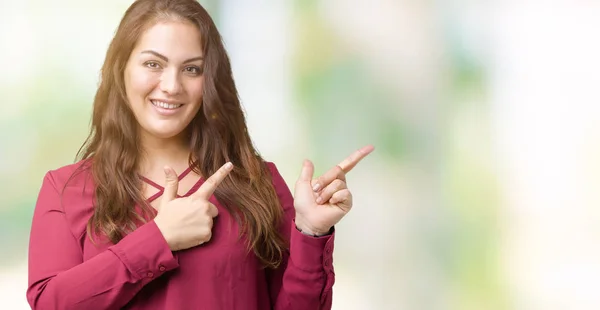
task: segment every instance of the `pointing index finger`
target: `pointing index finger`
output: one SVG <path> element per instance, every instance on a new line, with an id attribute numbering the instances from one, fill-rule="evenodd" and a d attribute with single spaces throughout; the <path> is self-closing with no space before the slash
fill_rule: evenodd
<path id="1" fill-rule="evenodd" d="M 195 198 L 199 198 L 203 199 L 208 200 L 220 184 L 227 176 L 233 167 L 232 163 L 228 162 L 220 168 L 201 185 L 197 191 L 193 194 L 191 196 Z"/>
<path id="2" fill-rule="evenodd" d="M 372 145 L 368 145 L 359 149 L 354 152 L 348 157 L 338 164 L 338 166 L 345 172 L 343 173 L 347 173 L 355 167 L 357 163 L 369 154 L 375 149 Z"/>

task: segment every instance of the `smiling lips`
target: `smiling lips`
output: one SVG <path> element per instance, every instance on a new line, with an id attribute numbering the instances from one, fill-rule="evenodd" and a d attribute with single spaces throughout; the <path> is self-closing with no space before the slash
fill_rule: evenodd
<path id="1" fill-rule="evenodd" d="M 151 103 L 154 107 L 158 114 L 165 116 L 170 116 L 176 114 L 183 105 L 184 104 L 172 103 L 168 103 L 163 101 L 157 100 L 150 100 Z"/>
<path id="2" fill-rule="evenodd" d="M 151 102 L 154 106 L 165 109 L 176 109 L 182 106 L 184 104 L 172 104 L 161 101 L 155 100 L 151 100 Z"/>

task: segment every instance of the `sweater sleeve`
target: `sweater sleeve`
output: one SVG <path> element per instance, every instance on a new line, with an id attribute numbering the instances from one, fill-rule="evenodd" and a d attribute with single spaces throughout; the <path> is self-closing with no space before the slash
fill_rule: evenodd
<path id="1" fill-rule="evenodd" d="M 27 299 L 32 309 L 113 309 L 120 308 L 127 304 L 143 286 L 162 274 L 179 266 L 177 259 L 170 250 L 159 229 L 153 221 L 146 223 L 103 252 L 83 262 L 82 249 L 74 235 L 61 205 L 61 198 L 52 174 L 50 171 L 45 177 L 35 207 L 30 235 L 28 261 L 28 280 Z"/>
<path id="2" fill-rule="evenodd" d="M 274 309 L 279 310 L 287 309 L 318 310 L 327 310 L 332 308 L 332 289 L 335 277 L 332 261 L 333 255 L 334 233 L 321 237 L 315 237 L 304 235 L 296 229 L 294 221 L 295 213 L 292 194 L 274 164 L 268 163 L 276 191 L 285 213 L 283 222 L 281 226 L 281 233 L 290 243 L 289 253 L 285 253 L 281 266 L 277 269 L 267 271 L 271 300 Z"/>

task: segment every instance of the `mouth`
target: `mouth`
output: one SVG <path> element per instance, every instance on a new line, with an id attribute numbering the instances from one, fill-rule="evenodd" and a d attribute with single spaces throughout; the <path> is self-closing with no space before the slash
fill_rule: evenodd
<path id="1" fill-rule="evenodd" d="M 175 110 L 183 106 L 183 104 L 171 103 L 169 103 L 157 100 L 150 100 L 151 104 L 155 106 L 156 107 L 167 110 Z"/>

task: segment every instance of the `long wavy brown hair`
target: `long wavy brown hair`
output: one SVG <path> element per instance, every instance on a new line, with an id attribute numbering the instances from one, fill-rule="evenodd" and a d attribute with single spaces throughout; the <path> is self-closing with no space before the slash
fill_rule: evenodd
<path id="1" fill-rule="evenodd" d="M 152 207 L 146 202 L 142 194 L 140 178 L 137 173 L 142 150 L 138 133 L 138 124 L 128 104 L 124 80 L 124 71 L 131 52 L 144 31 L 159 22 L 174 20 L 191 22 L 200 30 L 204 54 L 204 78 L 203 105 L 186 129 L 191 154 L 189 161 L 195 172 L 203 176 L 210 176 L 228 160 L 236 166 L 215 192 L 216 198 L 230 211 L 241 226 L 241 233 L 246 235 L 248 246 L 266 267 L 276 268 L 281 262 L 286 243 L 277 230 L 283 215 L 268 167 L 255 149 L 249 136 L 244 115 L 233 78 L 229 59 L 222 42 L 222 38 L 207 11 L 196 0 L 138 0 L 133 3 L 126 12 L 108 49 L 101 73 L 101 80 L 94 101 L 90 133 L 77 155 L 78 159 L 87 159 L 91 164 L 91 171 L 95 185 L 95 211 L 88 223 L 88 235 L 105 235 L 111 242 L 116 243 L 154 214 Z M 135 209 L 136 202 L 141 208 L 141 213 Z"/>

